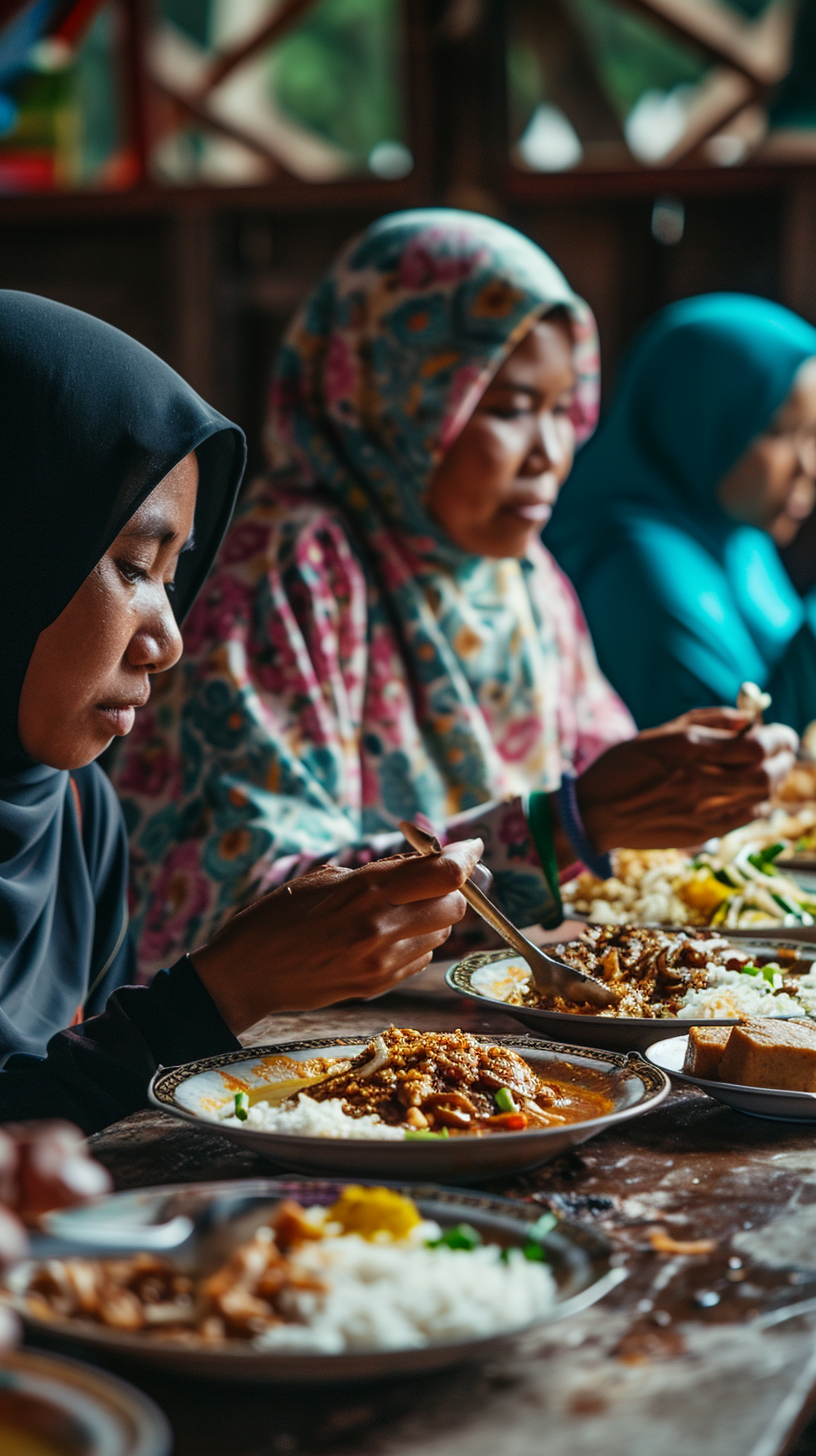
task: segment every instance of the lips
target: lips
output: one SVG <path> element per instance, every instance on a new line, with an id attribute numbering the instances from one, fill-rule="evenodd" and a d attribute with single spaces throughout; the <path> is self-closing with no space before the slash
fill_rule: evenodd
<path id="1" fill-rule="evenodd" d="M 96 709 L 104 718 L 110 731 L 116 736 L 125 736 L 132 730 L 135 720 L 135 708 L 144 706 L 148 701 L 150 694 L 149 690 L 137 698 L 118 703 L 98 704 Z"/>
<path id="2" fill-rule="evenodd" d="M 552 512 L 552 503 L 539 499 L 520 500 L 507 502 L 502 508 L 505 512 L 530 523 L 543 524 L 550 519 Z"/>

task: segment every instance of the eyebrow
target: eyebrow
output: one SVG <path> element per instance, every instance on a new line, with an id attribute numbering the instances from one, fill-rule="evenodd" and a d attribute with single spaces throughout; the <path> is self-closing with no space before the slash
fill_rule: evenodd
<path id="1" fill-rule="evenodd" d="M 532 398 L 542 397 L 542 389 L 530 385 L 494 379 L 488 386 L 484 393 L 497 389 L 524 394 Z M 577 387 L 578 382 L 577 377 L 561 393 L 566 393 Z"/>
<path id="2" fill-rule="evenodd" d="M 123 531 L 122 535 L 131 539 L 159 541 L 163 545 L 170 544 L 175 538 L 177 533 L 172 522 L 158 510 L 147 509 L 139 513 L 139 519 L 133 518 Z M 195 542 L 195 532 L 194 527 L 181 549 L 182 552 L 193 550 Z"/>

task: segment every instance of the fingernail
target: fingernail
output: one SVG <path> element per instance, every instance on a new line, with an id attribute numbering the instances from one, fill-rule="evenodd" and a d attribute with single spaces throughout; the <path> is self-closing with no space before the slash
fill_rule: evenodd
<path id="1" fill-rule="evenodd" d="M 478 857 L 484 851 L 484 845 L 481 838 L 472 838 L 453 842 L 447 846 L 444 852 L 453 854 L 457 856 L 468 856 L 476 853 Z"/>
<path id="2" fill-rule="evenodd" d="M 86 1157 L 78 1156 L 67 1160 L 59 1170 L 59 1178 L 63 1185 L 75 1193 L 83 1197 L 89 1197 L 108 1192 L 111 1187 L 111 1180 L 106 1168 Z"/>

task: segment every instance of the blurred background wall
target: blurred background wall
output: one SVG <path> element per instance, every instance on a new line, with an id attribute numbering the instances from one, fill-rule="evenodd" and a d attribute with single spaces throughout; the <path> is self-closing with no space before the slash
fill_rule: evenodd
<path id="1" fill-rule="evenodd" d="M 0 0 L 0 286 L 36 291 L 88 310 L 135 335 L 178 368 L 206 397 L 245 427 L 256 466 L 266 385 L 274 349 L 289 316 L 345 239 L 385 211 L 420 204 L 450 204 L 493 213 L 526 231 L 550 252 L 599 317 L 607 392 L 621 354 L 639 324 L 664 302 L 699 291 L 734 289 L 776 297 L 816 322 L 816 0 L 106 0 L 40 0 L 24 5 Z"/>

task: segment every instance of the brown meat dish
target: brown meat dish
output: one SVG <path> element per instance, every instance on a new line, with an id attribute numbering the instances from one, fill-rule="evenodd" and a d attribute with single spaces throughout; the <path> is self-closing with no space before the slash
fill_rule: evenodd
<path id="1" fill-rule="evenodd" d="M 696 927 L 689 931 L 666 931 L 648 928 L 594 925 L 587 927 L 579 940 L 548 947 L 554 955 L 568 964 L 614 986 L 621 993 L 617 1007 L 602 1010 L 588 1003 L 580 1004 L 543 996 L 531 984 L 528 989 L 511 993 L 507 998 L 508 1002 L 583 1015 L 620 1016 L 655 1018 L 677 1015 L 684 995 L 690 989 L 700 989 L 706 986 L 706 965 L 714 963 L 735 971 L 752 961 L 752 955 L 736 950 L 717 930 Z M 780 948 L 777 958 L 782 966 L 791 955 Z"/>
<path id="2" fill-rule="evenodd" d="M 282 1201 L 269 1225 L 260 1227 L 249 1240 L 239 1246 L 222 1267 L 207 1277 L 181 1272 L 172 1261 L 146 1252 L 118 1260 L 94 1260 L 79 1258 L 46 1261 L 35 1269 L 24 1294 L 29 1312 L 36 1318 L 52 1321 L 71 1319 L 85 1320 L 114 1330 L 188 1344 L 215 1344 L 227 1340 L 248 1340 L 275 1325 L 293 1319 L 288 1303 L 292 1291 L 307 1289 L 319 1292 L 324 1286 L 296 1269 L 288 1255 L 304 1241 L 321 1237 L 297 1202 Z"/>
<path id="3" fill-rule="evenodd" d="M 612 1109 L 612 1101 L 601 1087 L 591 1087 L 592 1073 L 583 1069 L 574 1084 L 561 1079 L 541 1078 L 521 1056 L 510 1048 L 487 1044 L 466 1032 L 424 1033 L 408 1029 L 390 1028 L 352 1062 L 351 1068 L 307 1090 L 313 1100 L 342 1099 L 345 1111 L 352 1116 L 378 1114 L 387 1125 L 404 1125 L 417 1131 L 447 1129 L 449 1134 L 522 1130 L 526 1127 L 560 1125 L 602 1115 Z M 384 1047 L 388 1060 L 366 1076 L 366 1067 L 373 1065 L 377 1043 Z M 505 1110 L 495 1096 L 502 1089 L 510 1093 L 515 1110 Z"/>

